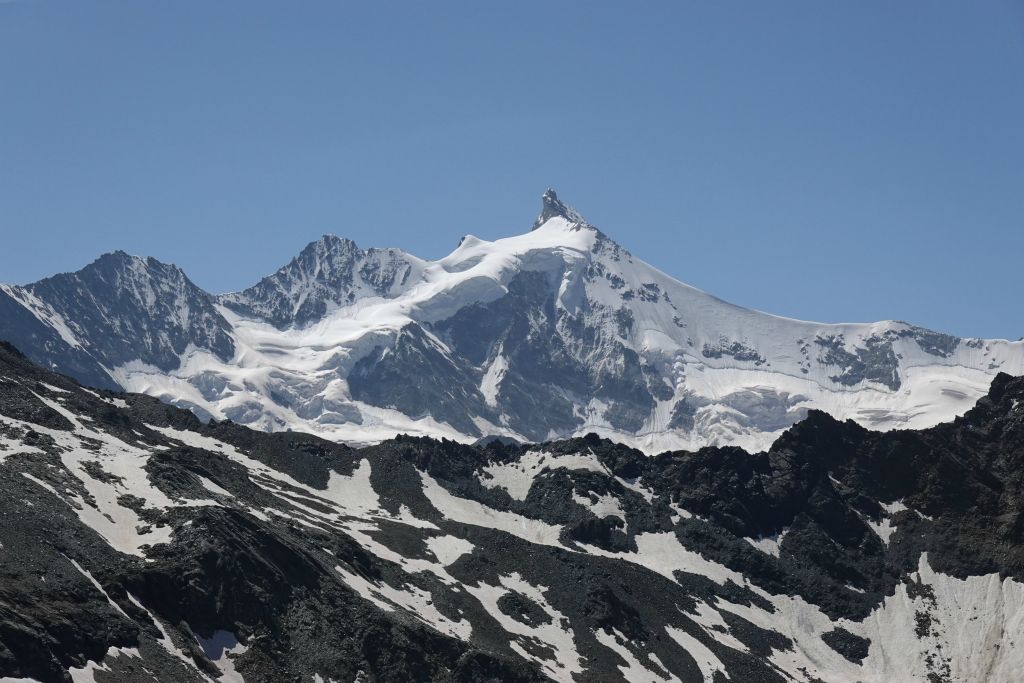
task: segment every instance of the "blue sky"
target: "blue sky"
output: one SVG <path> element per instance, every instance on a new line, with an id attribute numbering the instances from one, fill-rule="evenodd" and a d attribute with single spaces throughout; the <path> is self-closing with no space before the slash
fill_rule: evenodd
<path id="1" fill-rule="evenodd" d="M 84 265 L 98 254 L 118 248 L 176 263 L 212 292 L 241 289 L 285 262 L 325 231 L 347 236 L 364 246 L 397 246 L 427 258 L 443 256 L 468 232 L 491 239 L 528 230 L 547 185 L 641 258 L 682 280 L 744 306 L 823 322 L 900 318 L 960 335 L 1017 338 L 1024 334 L 1024 7 L 1018 0 L 966 2 L 456 2 L 94 2 L 6 0 L 0 7 L 0 279 L 18 284 Z"/>

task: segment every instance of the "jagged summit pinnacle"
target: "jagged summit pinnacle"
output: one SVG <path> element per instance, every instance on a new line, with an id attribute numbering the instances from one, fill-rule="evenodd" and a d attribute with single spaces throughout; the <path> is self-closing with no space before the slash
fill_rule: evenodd
<path id="1" fill-rule="evenodd" d="M 342 237 L 332 233 L 325 233 L 319 238 L 308 243 L 300 252 L 298 258 L 305 254 L 314 253 L 318 252 L 325 253 L 340 251 L 346 252 L 358 248 L 354 241 L 346 237 Z"/>
<path id="2" fill-rule="evenodd" d="M 584 217 L 573 208 L 567 205 L 560 200 L 553 188 L 548 188 L 542 196 L 542 210 L 535 221 L 533 227 L 534 230 L 538 228 L 551 218 L 556 217 L 561 217 L 571 222 L 585 225 L 589 225 Z"/>

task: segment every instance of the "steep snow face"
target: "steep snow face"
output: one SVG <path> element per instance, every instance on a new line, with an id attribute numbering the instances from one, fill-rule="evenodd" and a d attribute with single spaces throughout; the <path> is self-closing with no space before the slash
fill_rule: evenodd
<path id="1" fill-rule="evenodd" d="M 961 339 L 898 322 L 826 325 L 782 318 L 734 306 L 671 278 L 634 257 L 549 192 L 532 232 L 491 242 L 467 235 L 450 255 L 429 263 L 395 250 L 362 250 L 350 241 L 329 236 L 311 244 L 288 265 L 246 291 L 218 297 L 210 319 L 223 320 L 231 339 L 220 345 L 201 335 L 170 362 L 126 345 L 107 366 L 118 385 L 193 408 L 197 413 L 268 429 L 300 429 L 357 444 L 375 442 L 402 432 L 470 441 L 491 434 L 535 442 L 593 432 L 650 452 L 707 445 L 734 445 L 760 450 L 813 407 L 879 430 L 928 426 L 961 414 L 983 394 L 995 372 L 1024 373 L 1024 342 Z M 77 338 L 74 315 L 53 325 Z"/>

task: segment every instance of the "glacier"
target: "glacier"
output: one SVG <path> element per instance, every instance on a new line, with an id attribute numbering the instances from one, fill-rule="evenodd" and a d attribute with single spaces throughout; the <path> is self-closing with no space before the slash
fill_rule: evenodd
<path id="1" fill-rule="evenodd" d="M 952 419 L 974 405 L 997 373 L 1024 374 L 1024 342 L 955 337 L 894 320 L 865 324 L 822 324 L 781 317 L 736 306 L 683 283 L 638 259 L 549 191 L 544 194 L 542 211 L 530 232 L 489 242 L 467 234 L 451 254 L 431 262 L 395 249 L 361 249 L 349 240 L 330 235 L 310 244 L 289 264 L 244 291 L 216 296 L 200 290 L 178 268 L 121 253 L 106 256 L 81 271 L 25 286 L 0 288 L 0 311 L 18 309 L 0 321 L 0 338 L 46 341 L 21 345 L 33 360 L 93 385 L 149 394 L 208 418 L 233 421 L 267 431 L 300 430 L 354 445 L 372 444 L 402 433 L 471 442 L 491 435 L 534 443 L 594 433 L 648 452 L 732 445 L 752 451 L 766 449 L 783 431 L 815 408 L 876 430 L 921 429 Z"/>

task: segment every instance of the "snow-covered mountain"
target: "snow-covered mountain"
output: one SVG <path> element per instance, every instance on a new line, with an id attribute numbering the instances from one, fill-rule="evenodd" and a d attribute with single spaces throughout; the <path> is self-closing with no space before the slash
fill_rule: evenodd
<path id="1" fill-rule="evenodd" d="M 94 391 L 33 365 L 5 342 L 0 347 L 0 681 L 45 682 L 319 681 L 489 683 L 550 680 L 667 683 L 825 681 L 960 683 L 1017 681 L 1024 666 L 1024 513 L 1024 379 L 997 375 L 988 394 L 961 419 L 923 431 L 873 432 L 813 411 L 762 454 L 716 448 L 651 456 L 594 436 L 535 445 L 467 445 L 406 436 L 359 450 L 297 432 L 269 434 L 228 422 L 202 423 L 192 414 L 146 396 Z"/>
<path id="2" fill-rule="evenodd" d="M 175 267 L 118 253 L 107 255 L 77 273 L 0 290 L 0 338 L 8 338 L 37 361 L 92 384 L 150 394 L 206 415 L 269 430 L 297 429 L 356 444 L 371 443 L 402 433 L 471 440 L 495 434 L 533 442 L 594 432 L 650 452 L 715 444 L 761 449 L 813 407 L 876 429 L 927 427 L 964 412 L 983 394 L 995 373 L 1024 374 L 1024 342 L 957 338 L 903 323 L 821 324 L 782 318 L 734 306 L 676 280 L 639 260 L 548 191 L 532 231 L 492 243 L 467 235 L 449 256 L 428 262 L 395 249 L 360 249 L 350 241 L 329 235 L 309 245 L 286 266 L 245 291 L 223 295 L 205 294 Z"/>

